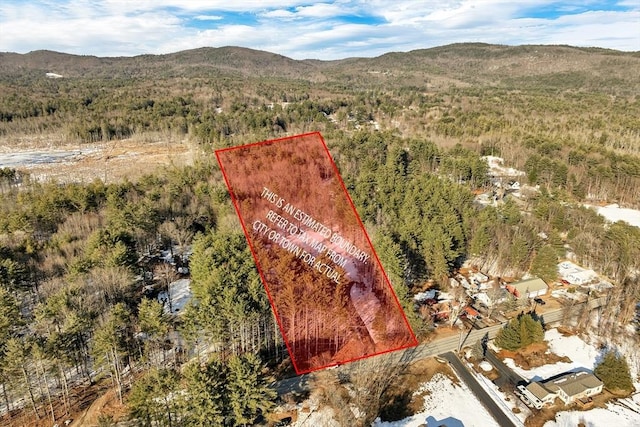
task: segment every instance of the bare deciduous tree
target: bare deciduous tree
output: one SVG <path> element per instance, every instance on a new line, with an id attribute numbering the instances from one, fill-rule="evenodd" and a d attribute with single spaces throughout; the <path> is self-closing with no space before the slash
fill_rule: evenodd
<path id="1" fill-rule="evenodd" d="M 397 352 L 365 359 L 342 366 L 332 370 L 321 371 L 313 375 L 313 388 L 319 400 L 333 408 L 335 420 L 341 425 L 364 426 L 370 426 L 389 402 L 389 392 L 391 387 L 406 370 L 411 360 L 413 350 L 407 350 L 401 353 Z"/>

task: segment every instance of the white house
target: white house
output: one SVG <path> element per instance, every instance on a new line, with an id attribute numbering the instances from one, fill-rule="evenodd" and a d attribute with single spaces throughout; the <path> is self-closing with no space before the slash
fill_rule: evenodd
<path id="1" fill-rule="evenodd" d="M 571 284 L 576 285 L 584 285 L 596 280 L 598 280 L 598 276 L 596 272 L 592 270 L 583 268 L 569 261 L 564 261 L 558 264 L 558 272 L 560 277 Z"/>

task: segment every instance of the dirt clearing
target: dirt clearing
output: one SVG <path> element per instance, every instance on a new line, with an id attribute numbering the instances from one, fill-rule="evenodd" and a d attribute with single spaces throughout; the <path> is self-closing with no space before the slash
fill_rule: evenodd
<path id="1" fill-rule="evenodd" d="M 90 144 L 58 145 L 47 147 L 40 143 L 7 145 L 0 146 L 0 167 L 9 167 L 29 173 L 32 178 L 41 181 L 55 181 L 63 183 L 76 182 L 90 182 L 98 178 L 107 183 L 116 182 L 126 178 L 133 181 L 142 176 L 156 171 L 160 167 L 169 165 L 182 166 L 192 164 L 195 156 L 201 149 L 185 141 L 173 141 L 151 142 L 138 139 L 130 139 Z"/>

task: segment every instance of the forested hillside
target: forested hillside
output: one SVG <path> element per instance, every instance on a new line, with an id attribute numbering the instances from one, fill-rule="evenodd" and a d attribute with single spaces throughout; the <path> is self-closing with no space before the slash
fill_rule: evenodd
<path id="1" fill-rule="evenodd" d="M 3 152 L 28 148 L 35 140 L 50 147 L 91 147 L 131 140 L 146 143 L 188 144 L 196 154 L 190 166 L 171 165 L 144 173 L 144 177 L 104 183 L 101 172 L 81 182 L 40 182 L 21 168 L 0 170 L 0 418 L 4 425 L 48 425 L 69 418 L 109 389 L 123 406 L 101 415 L 104 426 L 127 415 L 137 425 L 201 425 L 205 420 L 237 425 L 263 422 L 276 397 L 266 384 L 293 372 L 213 154 L 214 149 L 310 131 L 321 131 L 416 334 L 425 339 L 434 327 L 415 313 L 411 296 L 431 281 L 446 290 L 449 276 L 470 257 L 508 276 L 531 272 L 541 276 L 570 250 L 580 263 L 601 272 L 615 282 L 610 308 L 600 321 L 600 334 L 615 334 L 618 325 L 631 322 L 640 293 L 640 229 L 621 222 L 610 224 L 582 204 L 613 203 L 640 209 L 640 56 L 636 53 L 557 46 L 503 46 L 464 44 L 377 57 L 331 61 L 296 61 L 269 53 L 237 48 L 200 49 L 167 55 L 126 58 L 79 57 L 43 51 L 26 54 L 0 53 L 0 147 Z M 501 156 L 506 164 L 524 171 L 523 183 L 539 189 L 523 201 L 507 198 L 495 206 L 480 207 L 473 198 L 491 186 L 485 155 Z M 193 299 L 177 314 L 169 314 L 156 297 L 181 275 L 176 267 L 188 264 Z M 64 77 L 46 78 L 51 71 Z"/>

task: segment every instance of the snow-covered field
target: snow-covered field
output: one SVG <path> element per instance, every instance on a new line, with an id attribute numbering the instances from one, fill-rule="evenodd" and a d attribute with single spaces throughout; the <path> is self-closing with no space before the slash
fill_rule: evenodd
<path id="1" fill-rule="evenodd" d="M 545 339 L 549 344 L 550 351 L 560 356 L 567 356 L 572 362 L 561 362 L 550 365 L 546 365 L 528 370 L 515 366 L 513 359 L 505 359 L 505 363 L 525 378 L 537 380 L 544 379 L 565 372 L 582 368 L 593 370 L 603 355 L 603 351 L 598 350 L 595 346 L 584 342 L 580 337 L 574 336 L 565 337 L 555 329 L 545 332 Z M 609 426 L 622 427 L 635 427 L 640 426 L 640 394 L 636 393 L 632 398 L 626 399 L 622 403 L 616 402 L 608 404 L 606 409 L 602 408 L 597 408 L 586 411 L 564 411 L 557 414 L 555 421 L 546 422 L 544 427 L 576 427 L 580 422 L 589 427 Z M 635 383 L 636 389 L 640 389 L 640 384 Z M 632 369 L 632 375 L 636 375 L 635 369 Z"/>
<path id="2" fill-rule="evenodd" d="M 608 404 L 606 408 L 597 408 L 582 412 L 580 411 L 567 411 L 556 414 L 556 420 L 545 423 L 543 427 L 575 427 L 581 422 L 588 427 L 606 427 L 610 426 L 621 427 L 636 427 L 640 426 L 640 414 L 633 411 L 618 404 Z M 636 396 L 636 403 L 640 403 L 640 398 Z"/>
<path id="3" fill-rule="evenodd" d="M 593 370 L 595 365 L 600 359 L 602 352 L 598 350 L 592 345 L 585 343 L 579 336 L 570 336 L 566 337 L 562 335 L 554 328 L 545 332 L 545 340 L 548 342 L 550 351 L 560 356 L 566 356 L 573 362 L 559 362 L 555 364 L 541 366 L 530 370 L 526 370 L 516 366 L 513 360 L 508 358 L 504 362 L 516 372 L 525 378 L 531 380 L 543 380 L 556 375 L 579 368 L 585 368 L 589 370 Z"/>
<path id="4" fill-rule="evenodd" d="M 605 217 L 608 221 L 613 222 L 620 221 L 624 221 L 628 223 L 633 226 L 640 227 L 640 210 L 631 209 L 625 208 L 620 208 L 617 204 L 614 204 L 602 207 L 598 206 L 584 205 L 596 210 L 601 216 Z"/>
<path id="5" fill-rule="evenodd" d="M 46 164 L 57 163 L 68 161 L 76 161 L 82 156 L 95 152 L 97 150 L 88 148 L 81 150 L 76 148 L 65 150 L 58 149 L 44 150 L 33 150 L 17 152 L 0 153 L 0 167 L 11 167 L 9 168 L 24 167 L 29 168 L 34 166 Z"/>
<path id="6" fill-rule="evenodd" d="M 441 374 L 436 374 L 430 381 L 422 385 L 419 392 L 424 392 L 424 407 L 422 412 L 399 421 L 391 422 L 382 422 L 378 420 L 372 425 L 376 427 L 417 427 L 422 425 L 433 426 L 460 427 L 485 427 L 498 426 L 498 424 L 462 381 L 459 385 L 454 384 L 449 378 Z"/>
<path id="7" fill-rule="evenodd" d="M 9 167 L 27 171 L 32 179 L 42 181 L 54 180 L 60 183 L 77 182 L 91 182 L 96 178 L 111 182 L 126 177 L 130 179 L 152 172 L 159 166 L 171 163 L 176 165 L 191 164 L 193 155 L 188 144 L 175 141 L 169 144 L 162 135 L 157 135 L 157 142 L 150 142 L 146 139 L 135 139 L 112 141 L 108 143 L 99 143 L 77 145 L 65 144 L 61 141 L 40 140 L 12 141 L 6 144 L 0 141 L 0 168 Z"/>

